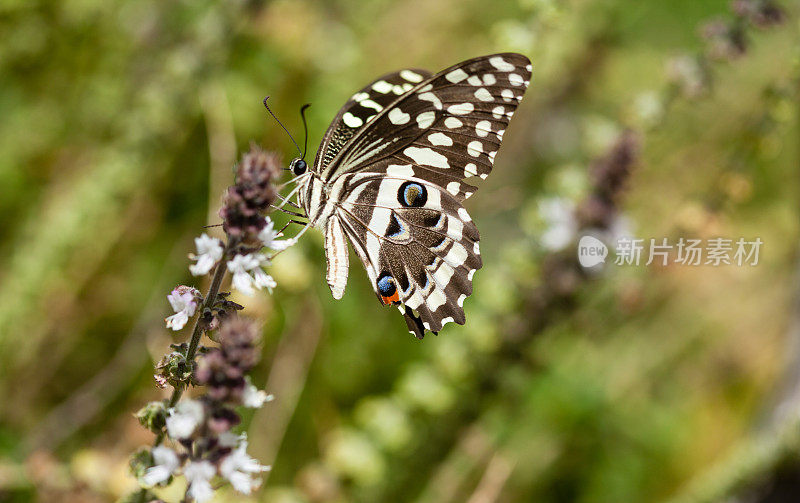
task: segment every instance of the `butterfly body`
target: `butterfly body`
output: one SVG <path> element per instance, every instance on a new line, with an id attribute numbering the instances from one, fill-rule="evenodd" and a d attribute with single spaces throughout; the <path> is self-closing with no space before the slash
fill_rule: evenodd
<path id="1" fill-rule="evenodd" d="M 487 178 L 508 123 L 529 84 L 531 69 L 529 60 L 520 54 L 506 53 L 471 59 L 433 75 L 421 69 L 404 70 L 383 76 L 352 96 L 333 120 L 324 137 L 312 167 L 299 181 L 299 201 L 309 219 L 309 224 L 323 231 L 328 269 L 327 280 L 335 299 L 343 296 L 348 274 L 348 241 L 362 261 L 378 298 L 383 304 L 397 304 L 411 332 L 421 339 L 427 329 L 436 333 L 447 322 L 465 323 L 463 302 L 472 292 L 472 276 L 481 266 L 478 231 L 462 204 L 477 188 L 463 180 Z"/>

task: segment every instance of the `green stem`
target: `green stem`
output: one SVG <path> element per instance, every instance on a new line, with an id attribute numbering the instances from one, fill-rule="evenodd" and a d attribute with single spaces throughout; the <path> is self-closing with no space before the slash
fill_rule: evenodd
<path id="1" fill-rule="evenodd" d="M 198 346 L 204 332 L 200 320 L 206 308 L 213 306 L 226 272 L 225 261 L 229 248 L 226 248 L 221 259 L 216 268 L 211 284 L 203 302 L 199 309 L 199 313 L 196 317 L 188 349 L 186 355 L 186 364 L 193 367 Z M 174 407 L 182 396 L 185 386 L 178 385 L 174 389 L 172 395 L 166 409 Z M 154 443 L 154 447 L 160 445 L 163 441 L 166 434 L 166 430 L 162 429 L 157 436 Z"/>
<path id="2" fill-rule="evenodd" d="M 227 254 L 226 250 L 221 261 L 217 266 L 216 270 L 204 302 L 201 308 L 200 314 L 197 318 L 186 356 L 187 362 L 193 362 L 203 331 L 200 327 L 199 319 L 205 309 L 211 307 L 216 302 L 216 298 L 225 275 L 226 269 L 224 259 Z"/>

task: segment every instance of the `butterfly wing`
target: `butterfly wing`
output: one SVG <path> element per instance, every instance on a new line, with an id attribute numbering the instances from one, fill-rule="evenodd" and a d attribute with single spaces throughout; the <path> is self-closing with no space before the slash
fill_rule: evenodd
<path id="1" fill-rule="evenodd" d="M 472 275 L 481 267 L 478 230 L 456 197 L 435 184 L 408 174 L 409 166 L 402 166 L 405 175 L 347 174 L 342 179 L 348 190 L 331 219 L 341 221 L 345 233 L 364 264 L 377 295 L 384 304 L 401 304 L 411 331 L 421 339 L 425 330 L 438 331 L 448 322 L 465 323 L 463 302 L 472 292 Z M 386 166 L 389 174 L 399 171 L 393 166 Z"/>
<path id="2" fill-rule="evenodd" d="M 319 173 L 325 172 L 332 161 L 341 150 L 344 145 L 360 130 L 400 96 L 412 89 L 418 83 L 430 77 L 430 72 L 419 69 L 406 69 L 384 75 L 357 92 L 342 107 L 324 135 L 312 169 Z"/>
<path id="3" fill-rule="evenodd" d="M 317 171 L 331 188 L 331 197 L 337 208 L 333 214 L 364 264 L 377 295 L 383 303 L 399 303 L 411 331 L 421 338 L 425 329 L 437 331 L 448 322 L 464 323 L 463 301 L 472 291 L 472 276 L 481 266 L 478 231 L 462 204 L 477 188 L 463 181 L 468 178 L 487 178 L 506 128 L 530 81 L 531 65 L 524 55 L 503 53 L 468 60 L 420 81 L 398 96 L 382 92 L 387 86 L 373 84 L 362 91 L 367 97 L 356 94 L 341 111 L 329 129 L 315 162 Z M 366 100 L 378 103 L 383 108 L 371 117 L 358 107 Z M 353 125 L 346 140 L 340 130 L 348 121 Z M 351 121 L 348 111 L 363 122 Z M 414 70 L 415 75 L 425 77 L 425 72 Z M 402 78 L 400 71 L 392 76 Z"/>
<path id="4" fill-rule="evenodd" d="M 366 124 L 353 133 L 352 137 L 334 154 L 322 151 L 322 156 L 331 159 L 320 172 L 327 182 L 345 173 L 374 170 L 378 160 L 389 159 L 410 162 L 419 167 L 419 176 L 436 182 L 443 187 L 470 177 L 485 178 L 491 170 L 496 153 L 501 143 L 506 128 L 529 84 L 532 68 L 529 59 L 522 54 L 506 53 L 474 58 L 448 68 L 422 81 L 395 99 Z M 465 187 L 461 195 L 466 198 L 475 187 Z"/>

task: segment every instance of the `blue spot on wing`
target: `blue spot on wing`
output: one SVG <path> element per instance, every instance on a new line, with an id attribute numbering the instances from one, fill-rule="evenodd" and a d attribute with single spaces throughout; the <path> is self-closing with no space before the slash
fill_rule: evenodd
<path id="1" fill-rule="evenodd" d="M 423 207 L 427 200 L 427 191 L 424 185 L 417 183 L 417 182 L 407 181 L 400 186 L 398 193 L 398 202 L 405 207 Z"/>
<path id="2" fill-rule="evenodd" d="M 392 276 L 387 273 L 383 273 L 377 281 L 378 290 L 381 295 L 385 297 L 391 297 L 395 293 L 396 289 Z"/>

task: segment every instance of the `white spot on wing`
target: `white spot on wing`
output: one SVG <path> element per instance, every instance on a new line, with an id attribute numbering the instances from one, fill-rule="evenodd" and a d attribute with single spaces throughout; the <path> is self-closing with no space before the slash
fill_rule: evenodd
<path id="1" fill-rule="evenodd" d="M 445 126 L 451 129 L 454 129 L 462 127 L 463 125 L 462 121 L 454 117 L 447 117 L 444 122 Z"/>
<path id="2" fill-rule="evenodd" d="M 399 108 L 394 108 L 388 113 L 388 117 L 391 122 L 396 125 L 402 125 L 408 123 L 410 120 L 410 115 L 401 111 Z"/>
<path id="3" fill-rule="evenodd" d="M 437 284 L 443 288 L 448 285 L 455 271 L 449 264 L 442 262 L 433 274 L 433 276 Z"/>
<path id="4" fill-rule="evenodd" d="M 491 123 L 486 120 L 480 120 L 475 126 L 476 134 L 480 137 L 486 137 L 491 131 Z"/>
<path id="5" fill-rule="evenodd" d="M 467 151 L 470 156 L 477 157 L 483 152 L 483 144 L 479 141 L 476 140 L 471 142 L 467 145 Z"/>
<path id="6" fill-rule="evenodd" d="M 515 66 L 507 62 L 500 56 L 496 56 L 489 59 L 489 63 L 500 71 L 509 72 L 515 69 Z"/>
<path id="7" fill-rule="evenodd" d="M 408 164 L 409 165 L 389 165 L 386 172 L 388 176 L 396 176 L 404 178 L 410 177 L 414 177 L 414 171 L 412 165 Z M 366 186 L 366 183 L 361 185 Z"/>
<path id="8" fill-rule="evenodd" d="M 471 218 L 466 210 L 462 206 L 460 209 L 459 207 L 457 212 L 460 218 L 463 220 L 468 222 L 471 221 Z"/>
<path id="9" fill-rule="evenodd" d="M 368 99 L 363 99 L 365 100 L 360 101 L 360 105 L 366 108 L 371 108 L 379 112 L 383 110 L 383 107 L 379 104 L 372 100 Z"/>
<path id="10" fill-rule="evenodd" d="M 363 125 L 363 120 L 349 112 L 346 112 L 342 118 L 344 123 L 349 127 L 353 128 L 357 128 Z"/>
<path id="11" fill-rule="evenodd" d="M 436 132 L 428 136 L 430 143 L 436 146 L 452 146 L 453 142 L 450 137 L 440 132 Z"/>
<path id="12" fill-rule="evenodd" d="M 418 125 L 421 129 L 425 129 L 431 126 L 435 119 L 436 114 L 432 111 L 426 111 L 419 114 L 416 118 Z"/>
<path id="13" fill-rule="evenodd" d="M 447 108 L 448 112 L 454 115 L 463 115 L 468 114 L 474 111 L 474 107 L 472 103 L 468 103 L 455 104 Z"/>
<path id="14" fill-rule="evenodd" d="M 453 83 L 457 83 L 462 81 L 469 76 L 463 70 L 459 68 L 452 71 L 445 75 L 445 79 Z"/>
<path id="15" fill-rule="evenodd" d="M 481 81 L 479 77 L 476 75 L 472 75 L 474 76 L 470 76 L 467 80 L 468 83 L 474 86 L 479 86 L 481 85 Z"/>
<path id="16" fill-rule="evenodd" d="M 459 307 L 463 307 L 464 302 L 467 297 L 467 295 L 466 294 L 462 294 L 458 297 L 457 302 L 457 303 Z"/>
<path id="17" fill-rule="evenodd" d="M 404 301 L 404 303 L 413 309 L 417 309 L 424 301 L 422 296 L 416 288 L 413 294 Z"/>
<path id="18" fill-rule="evenodd" d="M 469 163 L 464 167 L 464 171 L 465 177 L 474 176 L 478 175 L 477 168 L 475 164 L 473 163 Z"/>
<path id="19" fill-rule="evenodd" d="M 488 73 L 483 76 L 483 81 L 484 85 L 489 86 L 496 84 L 496 79 L 494 75 L 490 73 Z"/>
<path id="20" fill-rule="evenodd" d="M 460 241 L 463 236 L 463 222 L 455 218 L 448 218 L 448 223 L 447 236 L 456 241 Z"/>
<path id="21" fill-rule="evenodd" d="M 476 90 L 474 94 L 476 98 L 482 101 L 487 102 L 493 101 L 493 98 L 490 92 L 486 89 L 482 87 L 477 90 Z"/>
<path id="22" fill-rule="evenodd" d="M 501 93 L 501 95 L 505 101 L 509 102 L 510 101 L 514 98 L 514 92 L 509 89 L 504 89 Z"/>
<path id="23" fill-rule="evenodd" d="M 393 85 L 389 83 L 384 80 L 381 80 L 376 82 L 372 85 L 372 89 L 380 93 L 386 94 L 392 91 Z"/>
<path id="24" fill-rule="evenodd" d="M 424 80 L 422 76 L 412 71 L 408 70 L 402 70 L 399 74 L 402 78 L 409 81 L 414 83 L 418 83 Z"/>
<path id="25" fill-rule="evenodd" d="M 503 106 L 497 106 L 492 109 L 492 111 L 493 117 L 496 119 L 500 119 L 504 114 L 505 116 L 505 110 Z"/>
<path id="26" fill-rule="evenodd" d="M 431 92 L 425 92 L 418 95 L 419 99 L 432 102 L 435 107 L 439 110 L 443 109 L 442 108 L 442 104 L 440 99 L 436 95 Z"/>
<path id="27" fill-rule="evenodd" d="M 459 193 L 460 189 L 460 185 L 458 182 L 452 181 L 454 182 L 449 182 L 446 188 L 448 192 L 455 196 Z"/>
<path id="28" fill-rule="evenodd" d="M 427 307 L 432 311 L 436 311 L 440 307 L 446 303 L 446 298 L 444 294 L 441 290 L 434 289 L 428 297 L 427 296 L 426 303 Z"/>
<path id="29" fill-rule="evenodd" d="M 407 156 L 413 160 L 417 164 L 424 165 L 446 169 L 450 168 L 447 157 L 429 148 L 408 147 L 402 152 Z"/>
<path id="30" fill-rule="evenodd" d="M 460 244 L 456 242 L 452 246 L 443 260 L 449 264 L 453 267 L 458 267 L 464 264 L 468 258 L 468 254 L 466 249 Z"/>
<path id="31" fill-rule="evenodd" d="M 521 76 L 515 73 L 511 73 L 508 77 L 510 83 L 515 86 L 519 86 L 523 84 L 524 80 Z"/>

